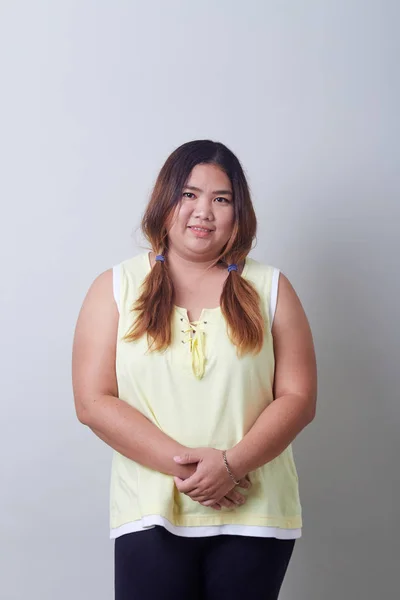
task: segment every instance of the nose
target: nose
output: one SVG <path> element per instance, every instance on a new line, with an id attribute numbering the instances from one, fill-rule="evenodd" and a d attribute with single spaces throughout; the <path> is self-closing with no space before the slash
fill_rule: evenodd
<path id="1" fill-rule="evenodd" d="M 194 206 L 193 217 L 201 219 L 210 221 L 214 220 L 213 203 L 204 195 L 200 195 L 197 199 L 195 207 Z"/>

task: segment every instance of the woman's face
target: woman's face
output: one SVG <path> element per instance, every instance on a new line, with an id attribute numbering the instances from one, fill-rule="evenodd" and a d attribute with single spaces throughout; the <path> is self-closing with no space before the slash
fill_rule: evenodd
<path id="1" fill-rule="evenodd" d="M 169 248 L 182 256 L 192 260 L 213 260 L 220 254 L 221 250 L 230 238 L 232 232 L 234 221 L 233 192 L 229 177 L 218 167 L 211 164 L 199 164 L 194 167 L 182 192 L 182 197 L 173 214 L 171 225 L 168 231 Z"/>

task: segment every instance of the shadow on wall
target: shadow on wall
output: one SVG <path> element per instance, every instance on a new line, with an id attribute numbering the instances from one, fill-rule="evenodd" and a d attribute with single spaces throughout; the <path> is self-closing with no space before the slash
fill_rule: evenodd
<path id="1" fill-rule="evenodd" d="M 397 364 L 400 353 L 396 299 L 398 294 L 395 272 L 382 257 L 394 257 L 391 251 L 400 235 L 399 225 L 366 219 L 337 219 L 322 223 L 309 223 L 310 230 L 300 232 L 310 246 L 320 250 L 309 254 L 310 270 L 304 273 L 304 263 L 293 269 L 299 285 L 291 278 L 306 310 L 313 332 L 318 364 L 319 386 L 317 415 L 315 421 L 294 441 L 294 453 L 299 473 L 304 522 L 303 537 L 298 544 L 284 584 L 288 599 L 298 596 L 314 600 L 361 597 L 372 600 L 382 592 L 383 580 L 387 590 L 391 589 L 390 576 L 394 585 L 396 570 L 395 557 L 398 552 L 393 527 L 395 522 L 394 499 L 400 492 L 398 457 L 400 452 L 398 407 L 400 383 Z M 293 249 L 296 225 L 285 234 L 291 237 Z M 370 241 L 379 239 L 379 248 Z"/>

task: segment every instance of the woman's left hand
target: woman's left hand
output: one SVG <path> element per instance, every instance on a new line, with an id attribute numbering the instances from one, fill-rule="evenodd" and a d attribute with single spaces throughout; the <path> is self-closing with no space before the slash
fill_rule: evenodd
<path id="1" fill-rule="evenodd" d="M 194 474 L 184 480 L 174 476 L 175 483 L 179 491 L 186 494 L 192 499 L 206 506 L 211 506 L 217 503 L 231 491 L 236 486 L 227 471 L 223 460 L 222 451 L 212 448 L 196 448 L 183 455 L 174 457 L 175 462 L 179 464 L 188 464 L 197 463 L 197 468 Z"/>

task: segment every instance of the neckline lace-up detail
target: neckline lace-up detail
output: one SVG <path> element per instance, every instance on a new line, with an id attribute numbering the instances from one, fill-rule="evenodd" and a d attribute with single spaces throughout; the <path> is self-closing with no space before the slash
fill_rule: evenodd
<path id="1" fill-rule="evenodd" d="M 207 325 L 207 320 L 203 320 L 203 316 L 212 316 L 210 323 L 211 329 L 214 329 L 214 316 L 216 321 L 222 319 L 221 305 L 211 308 L 204 308 L 201 313 L 199 320 L 190 322 L 187 309 L 174 303 L 173 308 L 179 314 L 182 325 L 186 324 L 188 328 L 180 331 L 188 337 L 184 340 L 181 340 L 182 344 L 189 344 L 192 361 L 192 371 L 197 379 L 202 379 L 205 373 L 205 368 L 207 360 L 205 356 L 206 336 L 204 325 Z M 143 260 L 146 274 L 150 273 L 152 268 L 151 256 L 151 252 L 146 252 L 141 255 L 141 259 Z M 248 271 L 253 259 L 246 257 L 241 275 L 246 280 Z"/>
<path id="2" fill-rule="evenodd" d="M 204 377 L 206 360 L 205 353 L 205 336 L 206 334 L 203 325 L 207 322 L 201 321 L 196 321 L 192 322 L 187 322 L 188 328 L 181 331 L 188 336 L 184 343 L 188 343 L 192 358 L 192 370 L 197 379 L 202 379 L 203 375 Z"/>

